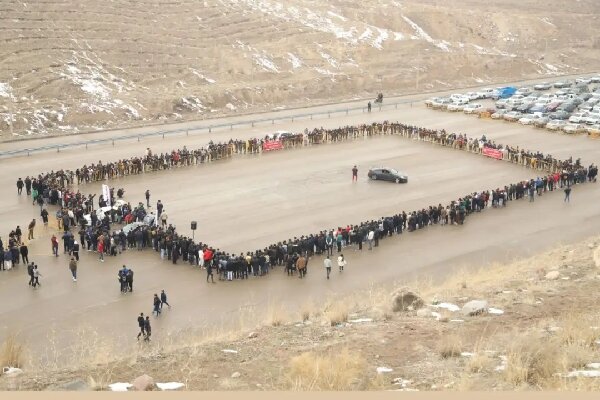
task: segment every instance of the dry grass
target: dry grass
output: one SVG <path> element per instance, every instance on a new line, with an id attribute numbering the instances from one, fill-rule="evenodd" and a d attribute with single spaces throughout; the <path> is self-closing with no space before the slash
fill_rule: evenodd
<path id="1" fill-rule="evenodd" d="M 339 301 L 334 303 L 327 306 L 324 311 L 324 314 L 331 326 L 335 326 L 344 323 L 348 321 L 349 307 L 347 303 L 343 301 Z"/>
<path id="2" fill-rule="evenodd" d="M 448 358 L 457 357 L 461 355 L 462 349 L 462 341 L 460 337 L 456 335 L 448 335 L 450 336 L 445 336 L 440 340 L 439 351 L 440 356 L 445 359 Z"/>
<path id="3" fill-rule="evenodd" d="M 4 341 L 0 350 L 0 368 L 5 367 L 22 368 L 24 364 L 25 350 L 24 346 L 18 339 L 16 334 L 10 334 Z"/>
<path id="4" fill-rule="evenodd" d="M 567 317 L 562 324 L 562 328 L 558 333 L 559 339 L 566 344 L 575 344 L 587 347 L 594 345 L 594 343 L 600 336 L 600 330 L 592 328 L 595 326 L 600 326 L 600 324 L 596 318 L 591 318 L 587 315 L 573 314 Z"/>
<path id="5" fill-rule="evenodd" d="M 339 352 L 320 355 L 313 353 L 305 353 L 292 359 L 289 367 L 289 371 L 286 377 L 289 389 L 299 391 L 322 391 L 333 390 L 337 391 L 350 390 L 355 390 L 363 388 L 367 382 L 366 371 L 366 363 L 359 355 L 350 353 L 346 348 Z"/>
<path id="6" fill-rule="evenodd" d="M 490 370 L 495 364 L 495 360 L 488 355 L 484 353 L 476 353 L 467 363 L 466 368 L 468 372 L 475 373 L 479 373 Z"/>
<path id="7" fill-rule="evenodd" d="M 505 373 L 505 380 L 514 386 L 519 386 L 527 384 L 539 387 L 544 387 L 555 373 L 563 372 L 563 355 L 557 341 L 548 340 L 532 335 L 520 340 L 512 346 L 507 358 L 507 363 Z"/>
<path id="8" fill-rule="evenodd" d="M 286 315 L 286 311 L 281 304 L 273 304 L 273 303 L 269 305 L 267 312 L 267 319 L 266 321 L 268 325 L 276 327 L 284 324 L 287 320 Z"/>

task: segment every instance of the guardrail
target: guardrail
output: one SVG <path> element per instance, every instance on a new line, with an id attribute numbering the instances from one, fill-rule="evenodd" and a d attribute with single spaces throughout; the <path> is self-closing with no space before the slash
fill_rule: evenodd
<path id="1" fill-rule="evenodd" d="M 34 153 L 55 150 L 59 152 L 62 150 L 83 147 L 87 149 L 89 145 L 106 144 L 112 143 L 113 147 L 116 142 L 132 140 L 140 141 L 144 138 L 162 136 L 163 140 L 167 136 L 175 135 L 184 133 L 188 136 L 191 134 L 204 133 L 210 133 L 215 130 L 227 129 L 232 130 L 236 127 L 245 126 L 255 127 L 255 125 L 260 124 L 269 123 L 273 126 L 277 122 L 289 121 L 294 122 L 295 120 L 306 119 L 312 120 L 314 117 L 325 116 L 329 119 L 333 115 L 354 113 L 360 111 L 363 113 L 367 112 L 367 107 L 363 106 L 349 107 L 317 112 L 304 113 L 268 118 L 258 118 L 227 123 L 213 124 L 200 124 L 190 127 L 152 132 L 142 133 L 98 139 L 84 141 L 66 144 L 57 144 L 32 148 L 13 150 L 9 150 L 0 152 L 0 158 L 7 158 L 26 155 L 28 156 Z M 398 105 L 405 104 L 412 104 L 415 100 L 408 100 L 398 101 L 392 103 L 374 104 L 372 111 L 380 111 L 384 109 L 398 108 Z"/>

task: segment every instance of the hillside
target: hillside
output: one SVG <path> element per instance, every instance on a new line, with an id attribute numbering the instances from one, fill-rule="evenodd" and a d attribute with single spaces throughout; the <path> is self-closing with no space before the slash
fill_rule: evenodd
<path id="1" fill-rule="evenodd" d="M 306 301 L 298 315 L 291 315 L 275 306 L 265 315 L 252 315 L 234 332 L 183 332 L 132 347 L 126 344 L 100 340 L 90 332 L 72 345 L 82 351 L 69 365 L 30 364 L 26 350 L 3 346 L 0 361 L 4 366 L 10 353 L 24 372 L 14 377 L 0 376 L 0 390 L 106 390 L 115 382 L 131 382 L 145 373 L 158 382 L 180 382 L 188 390 L 525 390 L 600 390 L 600 315 L 595 306 L 600 299 L 597 287 L 600 276 L 600 236 L 577 244 L 564 246 L 506 265 L 492 265 L 480 270 L 467 269 L 440 283 L 428 281 L 405 283 L 407 288 L 418 295 L 425 304 L 395 310 L 399 293 L 373 288 L 346 299 L 328 299 L 320 305 Z M 481 313 L 466 313 L 473 299 L 487 302 Z"/>
<path id="2" fill-rule="evenodd" d="M 381 90 L 387 95 L 550 75 L 600 70 L 600 36 L 597 26 L 600 5 L 594 0 L 572 2 L 527 0 L 484 3 L 473 0 L 452 1 L 420 0 L 335 1 L 293 0 L 282 2 L 270 0 L 143 0 L 139 1 L 41 0 L 33 2 L 0 0 L 0 132 L 3 139 L 11 138 L 8 121 L 12 117 L 16 136 L 75 132 L 187 119 L 199 119 L 214 115 L 301 105 L 359 97 L 373 97 Z"/>

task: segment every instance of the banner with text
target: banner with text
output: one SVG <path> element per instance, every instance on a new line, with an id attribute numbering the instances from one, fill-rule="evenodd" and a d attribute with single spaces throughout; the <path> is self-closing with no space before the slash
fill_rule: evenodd
<path id="1" fill-rule="evenodd" d="M 501 159 L 503 158 L 503 154 L 502 151 L 495 149 L 487 147 L 484 147 L 482 153 L 487 156 L 493 158 L 497 159 Z"/>
<path id="2" fill-rule="evenodd" d="M 267 141 L 263 142 L 263 151 L 279 150 L 283 149 L 283 145 L 281 141 L 275 140 L 271 141 Z"/>

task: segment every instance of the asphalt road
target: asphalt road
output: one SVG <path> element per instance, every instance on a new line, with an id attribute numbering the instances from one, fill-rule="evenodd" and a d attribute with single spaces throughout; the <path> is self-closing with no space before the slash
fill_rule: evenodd
<path id="1" fill-rule="evenodd" d="M 153 336 L 159 338 L 187 328 L 235 327 L 246 317 L 250 325 L 259 322 L 256 316 L 274 304 L 283 304 L 292 311 L 308 300 L 321 304 L 327 297 L 349 294 L 368 287 L 430 276 L 439 280 L 457 268 L 484 266 L 543 251 L 560 243 L 572 242 L 599 232 L 600 212 L 598 200 L 600 184 L 583 185 L 574 188 L 571 204 L 564 204 L 561 192 L 545 195 L 531 204 L 520 200 L 501 210 L 491 209 L 468 219 L 462 227 L 432 227 L 383 241 L 381 246 L 372 252 L 344 251 L 349 264 L 347 270 L 327 281 L 319 258 L 310 261 L 308 279 L 288 278 L 282 270 L 275 270 L 269 277 L 207 286 L 204 273 L 182 264 L 175 266 L 148 252 L 131 252 L 100 264 L 94 254 L 83 252 L 76 284 L 70 279 L 66 257 L 51 258 L 49 238 L 54 229 L 38 227 L 35 240 L 30 243 L 30 258 L 40 266 L 42 287 L 36 291 L 28 287 L 25 268 L 0 273 L 0 290 L 5 300 L 0 307 L 0 339 L 10 332 L 18 332 L 35 354 L 63 360 L 82 353 L 82 342 L 90 342 L 88 352 L 101 348 L 110 351 L 135 341 L 137 313 L 151 311 L 152 294 L 165 288 L 174 307 L 154 322 Z M 122 179 L 110 185 L 125 188 L 127 200 L 138 202 L 146 188 L 151 190 L 153 203 L 160 197 L 172 221 L 184 232 L 192 219 L 200 221 L 196 237 L 234 251 L 251 250 L 280 239 L 395 212 L 443 203 L 467 193 L 535 176 L 535 172 L 509 164 L 398 137 L 384 137 L 255 156 L 245 156 L 212 164 Z M 16 196 L 15 180 L 48 169 L 72 168 L 101 159 L 112 160 L 142 153 L 147 146 L 159 152 L 186 145 L 190 148 L 214 141 L 256 136 L 270 130 L 260 126 L 254 129 L 214 132 L 209 135 L 182 136 L 83 149 L 0 160 L 0 184 L 5 190 L 0 198 L 1 237 L 17 225 L 24 227 L 40 213 L 24 196 Z M 600 162 L 600 142 L 583 137 L 572 137 L 513 124 L 429 110 L 422 106 L 402 106 L 395 110 L 336 117 L 318 122 L 318 126 L 330 127 L 388 119 L 475 135 L 485 134 L 494 140 L 550 153 L 560 157 L 581 157 L 585 164 Z M 369 166 L 386 164 L 408 173 L 410 181 L 405 185 L 367 181 L 365 175 Z M 124 262 L 135 270 L 134 294 L 120 295 L 116 273 Z M 308 121 L 279 125 L 277 129 L 301 130 L 315 126 Z M 350 168 L 358 163 L 360 176 L 358 183 L 351 183 Z M 84 193 L 99 187 L 90 185 L 80 188 Z"/>

